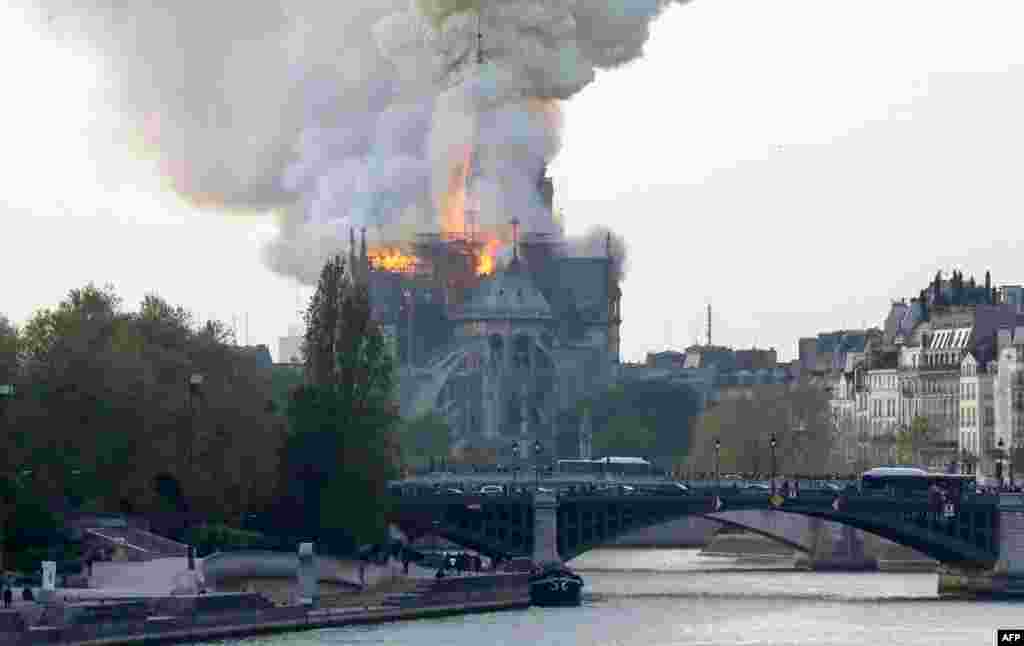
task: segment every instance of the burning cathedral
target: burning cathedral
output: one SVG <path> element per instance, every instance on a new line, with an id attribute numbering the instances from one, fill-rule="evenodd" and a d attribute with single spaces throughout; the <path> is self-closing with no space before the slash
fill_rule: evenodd
<path id="1" fill-rule="evenodd" d="M 591 255 L 571 254 L 560 234 L 520 231 L 519 221 L 513 217 L 506 228 L 508 239 L 469 230 L 419 234 L 409 251 L 394 247 L 366 249 L 365 231 L 357 253 L 353 235 L 350 260 L 356 279 L 367 283 L 375 316 L 391 340 L 399 368 L 402 414 L 408 418 L 434 411 L 444 417 L 452 430 L 454 449 L 481 449 L 495 456 L 530 456 L 537 439 L 551 456 L 555 441 L 557 412 L 573 405 L 578 399 L 608 386 L 615 379 L 619 362 L 620 295 L 618 270 L 610 234 L 606 236 L 603 253 Z M 537 188 L 550 212 L 553 192 L 550 179 L 541 176 Z M 503 245 L 508 248 L 504 260 L 497 254 Z"/>

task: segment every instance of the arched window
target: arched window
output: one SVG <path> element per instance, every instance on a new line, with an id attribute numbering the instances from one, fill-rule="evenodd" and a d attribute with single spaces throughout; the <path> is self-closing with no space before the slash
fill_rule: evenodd
<path id="1" fill-rule="evenodd" d="M 515 337 L 513 348 L 513 365 L 518 368 L 530 368 L 530 363 L 529 357 L 532 340 L 528 335 L 520 334 Z"/>
<path id="2" fill-rule="evenodd" d="M 504 344 L 504 340 L 500 334 L 493 334 L 489 336 L 490 356 L 491 364 L 499 364 L 503 362 Z"/>

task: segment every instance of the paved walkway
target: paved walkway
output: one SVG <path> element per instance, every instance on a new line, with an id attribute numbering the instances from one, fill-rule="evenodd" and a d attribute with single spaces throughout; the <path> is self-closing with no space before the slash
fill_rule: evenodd
<path id="1" fill-rule="evenodd" d="M 175 586 L 175 576 L 188 571 L 188 560 L 184 557 L 168 557 L 142 562 L 98 562 L 93 564 L 93 571 L 90 580 L 90 590 L 105 591 L 109 595 L 110 590 L 129 590 L 136 594 L 169 594 Z M 202 559 L 196 559 L 196 569 L 201 572 Z"/>

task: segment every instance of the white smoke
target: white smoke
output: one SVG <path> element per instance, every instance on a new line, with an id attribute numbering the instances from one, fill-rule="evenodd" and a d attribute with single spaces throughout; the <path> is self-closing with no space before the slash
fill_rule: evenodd
<path id="1" fill-rule="evenodd" d="M 33 5 L 40 29 L 101 58 L 111 79 L 110 100 L 143 134 L 180 193 L 203 204 L 238 210 L 276 210 L 280 221 L 280 236 L 265 248 L 265 260 L 273 270 L 307 283 L 315 280 L 325 257 L 346 247 L 349 227 L 367 227 L 370 237 L 392 240 L 407 238 L 410 231 L 439 227 L 439 200 L 448 187 L 452 167 L 470 144 L 478 152 L 485 177 L 480 194 L 482 226 L 503 224 L 515 214 L 529 231 L 551 232 L 558 229 L 537 193 L 537 179 L 559 147 L 558 100 L 569 98 L 593 80 L 596 69 L 617 66 L 640 56 L 650 22 L 670 3 L 666 0 L 348 0 L 341 2 L 274 0 L 250 4 L 141 0 L 119 9 L 104 0 L 15 0 Z M 475 64 L 479 20 L 485 64 Z"/>

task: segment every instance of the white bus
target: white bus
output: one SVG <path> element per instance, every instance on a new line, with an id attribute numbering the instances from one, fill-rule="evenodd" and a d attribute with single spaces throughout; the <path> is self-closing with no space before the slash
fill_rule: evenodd
<path id="1" fill-rule="evenodd" d="M 558 473 L 566 475 L 621 476 L 648 476 L 652 474 L 652 464 L 644 458 L 636 457 L 614 457 L 610 456 L 592 460 L 558 460 Z"/>

